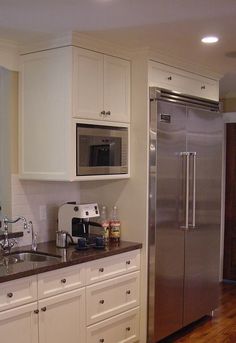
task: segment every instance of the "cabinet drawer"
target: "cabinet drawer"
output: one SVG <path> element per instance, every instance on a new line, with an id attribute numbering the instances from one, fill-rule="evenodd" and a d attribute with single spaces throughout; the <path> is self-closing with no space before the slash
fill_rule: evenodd
<path id="1" fill-rule="evenodd" d="M 135 308 L 119 315 L 115 316 L 110 319 L 105 320 L 97 324 L 91 326 L 87 328 L 87 338 L 86 343 L 126 343 L 137 342 L 139 339 L 139 308 Z"/>
<path id="2" fill-rule="evenodd" d="M 87 325 L 90 325 L 102 320 L 109 318 L 109 317 L 130 309 L 139 305 L 139 272 L 136 272 L 115 278 L 111 280 L 104 281 L 94 285 L 88 286 L 86 290 L 87 310 Z"/>
<path id="3" fill-rule="evenodd" d="M 51 296 L 80 287 L 85 286 L 85 269 L 84 265 L 75 265 L 77 266 L 72 266 L 40 274 L 38 277 L 38 295 L 39 299 Z"/>
<path id="4" fill-rule="evenodd" d="M 140 250 L 135 250 L 133 251 L 101 259 L 88 264 L 87 268 L 86 281 L 87 284 L 91 284 L 114 277 L 130 272 L 132 272 L 140 269 Z"/>
<path id="5" fill-rule="evenodd" d="M 32 276 L 34 277 L 28 277 L 7 282 L 1 283 L 0 288 L 0 311 L 8 309 L 28 303 L 37 300 L 37 283 L 36 276 Z"/>

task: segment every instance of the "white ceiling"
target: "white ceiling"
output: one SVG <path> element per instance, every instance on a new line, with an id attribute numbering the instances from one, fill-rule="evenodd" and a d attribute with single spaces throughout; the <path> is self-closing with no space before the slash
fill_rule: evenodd
<path id="1" fill-rule="evenodd" d="M 236 58 L 225 57 L 226 52 L 236 51 L 236 0 L 230 0 L 0 0 L 0 38 L 13 40 L 22 43 L 49 38 L 53 35 L 63 34 L 69 31 L 76 31 L 88 33 L 92 36 L 112 41 L 121 45 L 137 48 L 147 46 L 164 52 L 175 57 L 182 58 L 209 68 L 213 71 L 227 74 L 224 79 L 224 86 L 230 78 L 230 92 L 236 92 L 236 81 L 232 82 L 232 73 L 236 72 Z M 211 34 L 219 36 L 219 42 L 213 46 L 205 46 L 200 42 L 201 36 Z"/>

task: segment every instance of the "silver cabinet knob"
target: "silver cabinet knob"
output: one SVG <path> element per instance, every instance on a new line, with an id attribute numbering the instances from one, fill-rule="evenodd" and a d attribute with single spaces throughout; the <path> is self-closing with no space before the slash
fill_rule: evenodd
<path id="1" fill-rule="evenodd" d="M 65 284 L 67 281 L 64 277 L 61 281 L 61 283 Z"/>
<path id="2" fill-rule="evenodd" d="M 12 298 L 13 297 L 13 293 L 12 292 L 8 292 L 10 293 L 7 293 L 7 297 Z"/>
<path id="3" fill-rule="evenodd" d="M 46 306 L 42 308 L 41 307 L 41 311 L 46 312 L 47 309 Z"/>
<path id="4" fill-rule="evenodd" d="M 102 298 L 99 302 L 100 304 L 104 304 L 104 300 Z"/>

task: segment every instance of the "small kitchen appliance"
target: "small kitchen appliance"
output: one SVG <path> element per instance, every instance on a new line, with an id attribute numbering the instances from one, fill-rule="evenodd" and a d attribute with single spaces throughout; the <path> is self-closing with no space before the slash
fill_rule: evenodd
<path id="1" fill-rule="evenodd" d="M 69 239 L 73 244 L 73 240 L 71 235 L 66 231 L 60 230 L 62 231 L 57 231 L 56 234 L 56 246 L 60 248 L 67 248 L 69 245 Z"/>
<path id="2" fill-rule="evenodd" d="M 76 176 L 101 175 L 128 174 L 128 153 L 129 155 L 128 142 L 129 130 L 128 126 L 113 126 L 95 125 L 78 123 L 76 127 Z"/>
<path id="3" fill-rule="evenodd" d="M 91 221 L 90 218 L 96 218 L 100 216 L 99 208 L 97 203 L 85 204 L 78 204 L 75 202 L 70 202 L 64 204 L 59 207 L 58 216 L 58 230 L 61 231 L 66 230 L 72 237 L 74 243 L 77 243 L 79 237 L 85 238 L 88 243 L 91 241 L 90 226 L 102 227 L 99 223 Z"/>

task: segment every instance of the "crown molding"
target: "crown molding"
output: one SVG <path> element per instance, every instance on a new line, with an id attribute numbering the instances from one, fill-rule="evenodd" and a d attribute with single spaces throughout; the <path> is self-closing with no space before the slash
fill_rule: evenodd
<path id="1" fill-rule="evenodd" d="M 52 37 L 46 40 L 35 42 L 20 46 L 20 54 L 23 55 L 30 53 L 62 47 L 69 46 L 73 46 L 90 50 L 107 54 L 108 55 L 112 55 L 123 58 L 127 59 L 131 59 L 131 51 L 124 47 L 104 40 L 98 39 L 87 34 L 76 32 L 70 32 L 63 35 Z"/>
<path id="2" fill-rule="evenodd" d="M 0 39 L 0 66 L 13 71 L 18 71 L 19 69 L 19 48 L 17 43 L 13 41 L 8 40 Z"/>
<path id="3" fill-rule="evenodd" d="M 212 79 L 218 81 L 223 77 L 223 74 L 210 70 L 209 68 L 200 64 L 198 64 L 187 59 L 180 58 L 177 56 L 172 55 L 162 51 L 154 50 L 150 49 L 149 52 L 149 58 L 150 60 L 165 64 L 174 67 L 181 69 L 185 71 L 189 72 Z"/>

